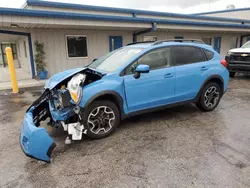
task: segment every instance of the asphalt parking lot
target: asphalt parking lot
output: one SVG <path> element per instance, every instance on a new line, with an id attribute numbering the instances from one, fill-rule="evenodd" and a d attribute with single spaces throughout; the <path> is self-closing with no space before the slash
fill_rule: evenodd
<path id="1" fill-rule="evenodd" d="M 64 141 L 66 135 L 59 131 L 49 129 L 50 133 L 57 143 L 54 160 L 51 165 L 25 157 L 19 146 L 19 137 L 21 124 L 25 111 L 31 102 L 36 99 L 39 92 L 27 91 L 17 96 L 0 94 L 0 187 L 37 187 L 120 187 L 124 188 L 143 187 L 214 187 L 241 188 L 250 187 L 250 76 L 240 76 L 231 79 L 228 91 L 215 111 L 203 114 L 192 105 L 182 106 L 125 120 L 113 135 L 105 139 L 92 141 L 87 139 L 65 146 Z"/>

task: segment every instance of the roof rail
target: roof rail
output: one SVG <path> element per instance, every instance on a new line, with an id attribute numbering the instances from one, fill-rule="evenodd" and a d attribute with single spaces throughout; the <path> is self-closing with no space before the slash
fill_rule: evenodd
<path id="1" fill-rule="evenodd" d="M 160 40 L 153 43 L 152 45 L 156 45 L 161 44 L 164 42 L 190 42 L 202 44 L 206 44 L 201 40 L 197 39 L 169 39 L 165 40 Z"/>
<path id="2" fill-rule="evenodd" d="M 137 44 L 150 43 L 154 43 L 156 41 L 140 41 L 142 42 L 138 42 L 128 43 L 126 46 Z"/>

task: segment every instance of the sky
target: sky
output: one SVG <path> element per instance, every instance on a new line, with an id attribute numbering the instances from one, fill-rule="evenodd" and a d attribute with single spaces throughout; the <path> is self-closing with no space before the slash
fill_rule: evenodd
<path id="1" fill-rule="evenodd" d="M 225 10 L 227 5 L 233 5 L 237 8 L 243 8 L 250 7 L 250 0 L 46 0 L 49 1 L 55 1 L 69 3 L 84 4 L 91 5 L 104 6 L 113 7 L 126 8 L 139 9 L 157 11 L 165 12 L 182 13 L 186 14 L 203 12 L 221 10 Z M 25 0 L 0 0 L 0 7 L 20 8 L 25 2 Z"/>

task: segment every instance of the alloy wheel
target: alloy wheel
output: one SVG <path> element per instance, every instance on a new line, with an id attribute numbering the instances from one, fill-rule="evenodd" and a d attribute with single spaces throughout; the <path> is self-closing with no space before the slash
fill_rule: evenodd
<path id="1" fill-rule="evenodd" d="M 106 106 L 99 106 L 92 110 L 88 117 L 88 121 L 87 121 L 90 131 L 95 134 L 104 134 L 110 131 L 114 125 L 115 121 L 115 114 L 113 110 L 110 107 Z"/>
<path id="2" fill-rule="evenodd" d="M 209 108 L 214 108 L 212 107 L 216 106 L 219 101 L 220 94 L 218 88 L 214 86 L 212 86 L 208 88 L 205 93 L 204 97 L 204 101 L 205 105 Z"/>

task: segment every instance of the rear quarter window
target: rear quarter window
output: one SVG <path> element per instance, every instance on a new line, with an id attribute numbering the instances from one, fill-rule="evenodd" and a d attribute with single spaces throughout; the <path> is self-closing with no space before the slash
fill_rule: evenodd
<path id="1" fill-rule="evenodd" d="M 197 47 L 196 49 L 197 59 L 198 62 L 202 62 L 207 61 L 207 60 L 204 53 L 203 53 L 202 49 L 201 49 Z"/>
<path id="2" fill-rule="evenodd" d="M 214 53 L 208 50 L 204 49 L 203 50 L 204 52 L 208 61 L 212 59 L 213 59 L 214 55 Z"/>

